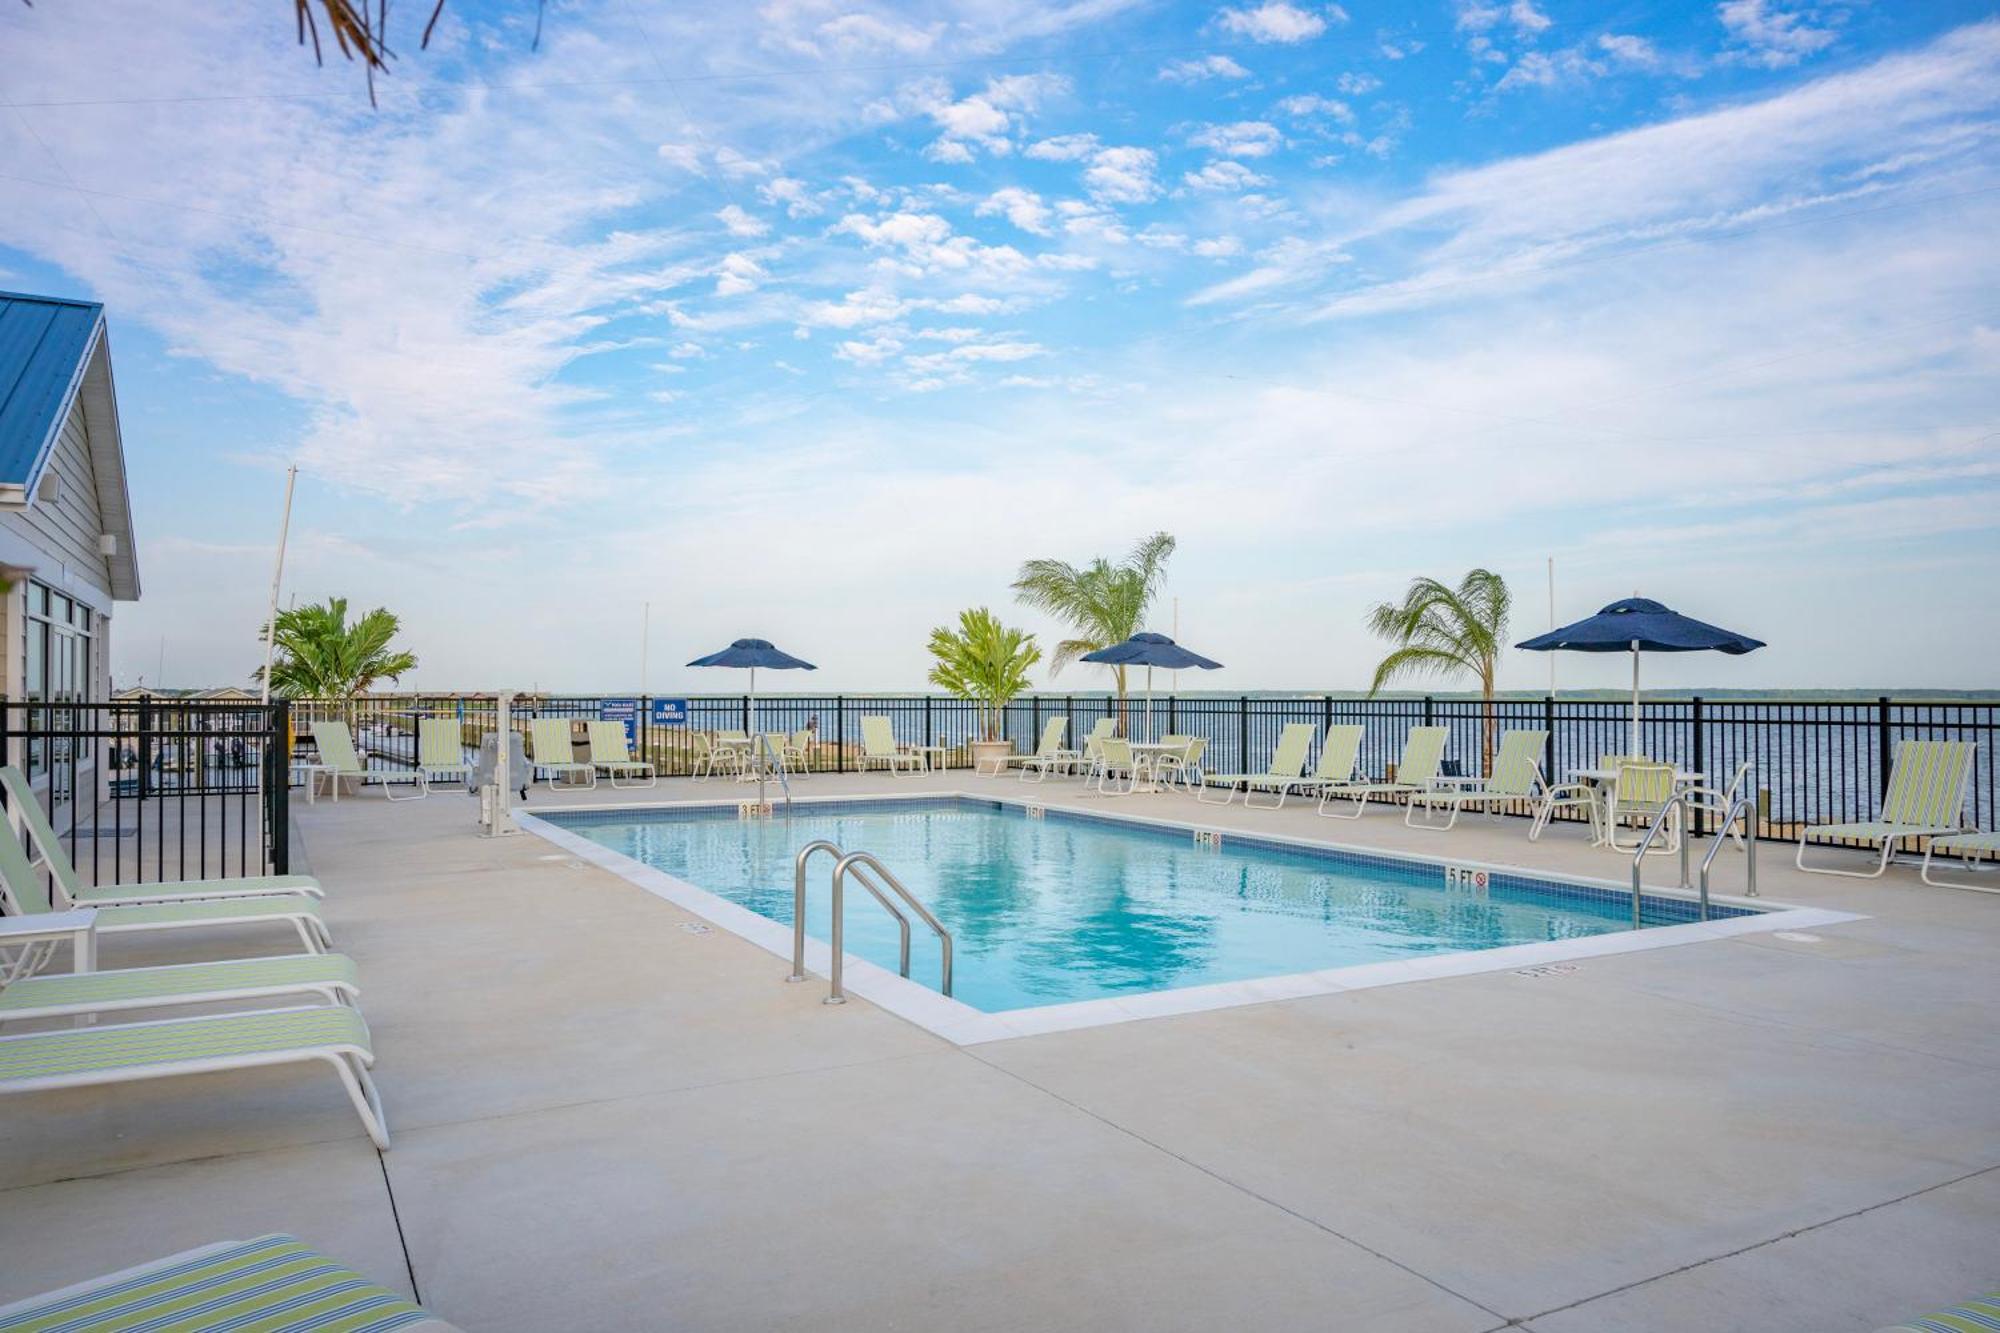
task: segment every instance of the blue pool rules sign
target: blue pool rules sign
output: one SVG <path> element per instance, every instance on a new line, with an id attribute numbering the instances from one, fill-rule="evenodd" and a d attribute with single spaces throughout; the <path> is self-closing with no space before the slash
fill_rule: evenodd
<path id="1" fill-rule="evenodd" d="M 628 746 L 637 743 L 638 700 L 631 698 L 606 698 L 599 702 L 599 719 L 605 721 L 616 721 L 622 724 Z"/>
<path id="2" fill-rule="evenodd" d="M 685 727 L 688 722 L 688 704 L 686 699 L 653 698 L 650 702 L 650 722 L 653 727 Z"/>

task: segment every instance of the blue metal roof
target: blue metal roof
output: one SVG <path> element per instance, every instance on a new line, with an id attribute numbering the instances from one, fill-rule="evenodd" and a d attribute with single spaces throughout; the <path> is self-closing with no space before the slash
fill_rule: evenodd
<path id="1" fill-rule="evenodd" d="M 27 485 L 81 378 L 103 311 L 99 303 L 0 292 L 0 484 Z"/>

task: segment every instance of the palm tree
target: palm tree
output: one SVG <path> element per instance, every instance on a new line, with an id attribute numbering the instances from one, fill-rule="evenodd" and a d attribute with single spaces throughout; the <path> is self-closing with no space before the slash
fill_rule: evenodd
<path id="1" fill-rule="evenodd" d="M 1497 725 L 1492 708 L 1496 662 L 1505 644 L 1512 595 L 1501 575 L 1477 567 L 1467 572 L 1455 589 L 1427 576 L 1413 580 L 1400 603 L 1379 603 L 1366 615 L 1369 630 L 1396 646 L 1377 666 L 1370 689 L 1371 697 L 1399 676 L 1470 672 L 1479 679 L 1483 699 L 1482 772 L 1491 775 Z"/>
<path id="2" fill-rule="evenodd" d="M 417 659 L 410 651 L 392 651 L 390 645 L 401 626 L 397 616 L 379 607 L 348 623 L 346 598 L 333 598 L 322 604 L 312 604 L 280 611 L 274 624 L 277 655 L 270 674 L 274 693 L 290 698 L 350 700 L 383 680 L 394 680 L 417 667 Z M 262 668 L 258 668 L 252 679 L 262 680 Z"/>
<path id="3" fill-rule="evenodd" d="M 955 696 L 977 704 L 981 738 L 990 741 L 1001 739 L 1001 718 L 1006 706 L 1029 686 L 1028 671 L 1042 656 L 1032 634 L 1003 624 L 989 609 L 981 607 L 962 611 L 957 630 L 944 625 L 933 629 L 928 647 L 935 661 L 928 680 Z"/>
<path id="4" fill-rule="evenodd" d="M 1177 547 L 1174 536 L 1159 531 L 1138 544 L 1124 560 L 1114 564 L 1100 557 L 1081 569 L 1061 560 L 1039 559 L 1024 562 L 1012 587 L 1021 603 L 1064 620 L 1075 635 L 1058 643 L 1051 659 L 1051 675 L 1082 656 L 1123 641 L 1141 630 L 1148 608 L 1164 582 L 1166 562 Z M 1125 666 L 1113 666 L 1121 734 L 1125 731 L 1127 682 Z"/>

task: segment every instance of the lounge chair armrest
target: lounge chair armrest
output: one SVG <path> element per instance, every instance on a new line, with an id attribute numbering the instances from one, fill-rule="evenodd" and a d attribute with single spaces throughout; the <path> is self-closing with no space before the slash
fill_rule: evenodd
<path id="1" fill-rule="evenodd" d="M 68 937 L 94 930 L 97 911 L 93 906 L 59 912 L 36 913 L 28 915 L 0 917 L 0 943 L 19 943 L 32 940 Z"/>

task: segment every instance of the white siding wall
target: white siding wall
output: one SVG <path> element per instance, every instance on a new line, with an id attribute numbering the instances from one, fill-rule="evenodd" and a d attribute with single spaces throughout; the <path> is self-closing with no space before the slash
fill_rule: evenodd
<path id="1" fill-rule="evenodd" d="M 109 611 L 110 570 L 98 544 L 102 528 L 96 480 L 88 451 L 84 416 L 80 396 L 66 419 L 50 457 L 46 473 L 59 477 L 60 492 L 52 503 L 31 494 L 26 510 L 18 516 L 27 540 L 61 566 L 66 577 L 53 577 L 54 571 L 42 571 L 43 580 L 54 586 L 67 585 L 101 611 Z"/>

